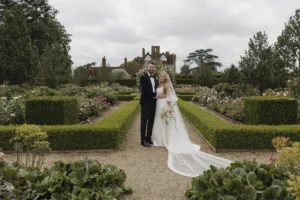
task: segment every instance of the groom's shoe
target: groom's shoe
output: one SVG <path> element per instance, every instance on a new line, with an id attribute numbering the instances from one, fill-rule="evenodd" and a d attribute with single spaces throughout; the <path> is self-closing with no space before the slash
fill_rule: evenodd
<path id="1" fill-rule="evenodd" d="M 153 141 L 150 139 L 151 140 L 146 140 L 146 142 L 152 145 L 153 145 Z"/>
<path id="2" fill-rule="evenodd" d="M 147 142 L 142 142 L 141 145 L 145 147 L 151 147 L 151 145 Z"/>

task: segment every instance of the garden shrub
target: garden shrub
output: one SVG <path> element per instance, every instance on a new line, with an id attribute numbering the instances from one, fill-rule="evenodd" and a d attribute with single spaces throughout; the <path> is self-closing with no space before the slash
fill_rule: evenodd
<path id="1" fill-rule="evenodd" d="M 245 109 L 244 108 L 245 116 L 245 123 L 248 124 L 254 125 L 263 124 L 269 125 L 292 124 L 297 124 L 297 115 L 298 103 L 296 99 L 283 97 L 275 97 L 269 96 L 271 97 L 248 97 L 244 99 L 244 103 Z"/>
<path id="2" fill-rule="evenodd" d="M 111 71 L 111 77 L 113 80 L 120 79 L 129 79 L 131 78 L 127 71 L 123 69 L 115 69 Z"/>
<path id="3" fill-rule="evenodd" d="M 119 95 L 119 100 L 122 101 L 130 101 L 134 99 L 135 95 Z"/>
<path id="4" fill-rule="evenodd" d="M 276 137 L 289 137 L 293 141 L 300 141 L 300 125 L 285 125 L 279 126 L 257 125 L 240 125 L 232 124 L 209 112 L 204 110 L 197 106 L 181 100 L 179 100 L 178 105 L 182 114 L 193 124 L 216 150 L 221 149 L 274 149 L 272 143 L 272 139 Z"/>
<path id="5" fill-rule="evenodd" d="M 50 148 L 54 150 L 65 150 L 88 149 L 113 149 L 118 148 L 122 141 L 125 135 L 131 126 L 133 122 L 140 107 L 138 101 L 135 100 L 127 103 L 118 110 L 109 115 L 101 120 L 98 124 L 72 125 L 61 125 L 45 126 L 41 126 L 41 131 L 47 132 L 48 138 L 48 142 L 50 142 Z M 10 144 L 9 145 L 9 140 L 15 137 L 15 129 L 19 126 L 0 126 L 0 147 L 4 150 L 11 150 L 12 148 Z"/>
<path id="6" fill-rule="evenodd" d="M 186 192 L 186 197 L 191 200 L 221 199 L 228 200 L 235 199 L 246 200 L 267 199 L 278 200 L 287 199 L 291 200 L 295 198 L 288 192 L 287 183 L 288 178 L 286 169 L 282 167 L 271 164 L 259 164 L 254 162 L 245 161 L 239 162 L 232 163 L 227 169 L 218 169 L 213 166 L 209 167 L 212 169 L 206 171 L 198 177 L 193 178 L 190 188 Z"/>
<path id="7" fill-rule="evenodd" d="M 176 79 L 176 84 L 193 84 L 194 83 L 193 79 Z"/>
<path id="8" fill-rule="evenodd" d="M 116 82 L 123 86 L 132 87 L 136 86 L 136 80 L 134 79 L 116 79 Z"/>
<path id="9" fill-rule="evenodd" d="M 49 169 L 40 170 L 39 168 L 24 168 L 20 166 L 11 164 L 4 162 L 0 168 L 0 199 L 79 199 L 91 199 L 95 200 L 110 199 L 120 199 L 121 195 L 132 193 L 131 189 L 124 186 L 126 175 L 123 170 L 111 165 L 103 165 L 96 161 L 86 159 L 68 163 L 58 161 Z"/>
<path id="10" fill-rule="evenodd" d="M 26 100 L 25 107 L 25 119 L 26 123 L 31 124 L 43 125 L 74 124 L 78 124 L 78 117 L 79 113 L 78 102 L 76 98 L 72 97 L 62 97 L 57 96 L 53 97 L 36 97 Z"/>

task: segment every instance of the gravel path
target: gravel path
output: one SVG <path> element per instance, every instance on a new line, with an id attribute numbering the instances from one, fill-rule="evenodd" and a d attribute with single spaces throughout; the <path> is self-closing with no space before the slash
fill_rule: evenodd
<path id="1" fill-rule="evenodd" d="M 191 181 L 191 178 L 178 175 L 169 170 L 167 166 L 167 149 L 156 147 L 147 148 L 140 146 L 140 135 L 139 131 L 140 123 L 140 115 L 138 115 L 135 120 L 133 125 L 129 131 L 123 144 L 118 151 L 110 150 L 104 151 L 80 153 L 81 152 L 61 153 L 51 153 L 46 159 L 46 166 L 49 167 L 54 161 L 61 160 L 66 162 L 86 158 L 95 159 L 104 164 L 112 164 L 124 170 L 127 176 L 126 185 L 131 187 L 133 190 L 133 194 L 124 197 L 125 200 L 178 200 L 185 199 L 184 194 Z M 270 155 L 270 153 L 264 152 L 241 152 L 219 153 L 214 153 L 208 145 L 186 119 L 185 122 L 191 138 L 193 142 L 201 145 L 201 150 L 205 152 L 232 160 L 241 160 L 246 159 L 251 160 L 255 159 L 260 162 L 267 163 L 267 159 Z M 6 159 L 11 161 L 15 159 L 15 155 L 12 154 L 6 155 Z"/>

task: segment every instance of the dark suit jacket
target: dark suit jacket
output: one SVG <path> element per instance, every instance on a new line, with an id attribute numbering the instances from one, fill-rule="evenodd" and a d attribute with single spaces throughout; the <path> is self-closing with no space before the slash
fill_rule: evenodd
<path id="1" fill-rule="evenodd" d="M 158 82 L 159 81 L 155 80 L 155 92 L 153 92 L 153 90 L 150 78 L 148 74 L 149 73 L 147 73 L 140 77 L 141 95 L 140 101 L 140 105 L 146 105 L 150 103 L 156 103 L 156 90 L 158 86 Z"/>

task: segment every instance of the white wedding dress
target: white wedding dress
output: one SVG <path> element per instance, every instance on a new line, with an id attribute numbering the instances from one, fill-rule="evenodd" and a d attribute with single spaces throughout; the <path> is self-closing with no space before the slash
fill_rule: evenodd
<path id="1" fill-rule="evenodd" d="M 175 92 L 171 92 L 166 98 L 162 99 L 157 99 L 155 116 L 153 130 L 153 140 L 154 146 L 166 147 L 168 151 L 168 167 L 176 173 L 186 176 L 193 177 L 201 175 L 206 170 L 210 169 L 210 165 L 217 167 L 226 167 L 230 165 L 231 161 L 225 159 L 201 152 L 200 150 L 200 146 L 195 144 L 191 143 L 187 130 L 176 102 L 177 98 Z M 167 124 L 161 117 L 161 113 L 163 108 L 167 106 L 167 101 L 170 101 L 173 106 L 175 119 L 170 119 Z M 158 94 L 163 92 L 163 88 L 157 88 L 157 92 Z"/>

